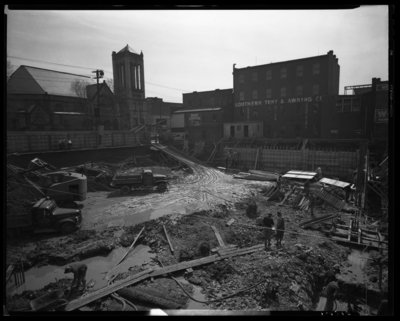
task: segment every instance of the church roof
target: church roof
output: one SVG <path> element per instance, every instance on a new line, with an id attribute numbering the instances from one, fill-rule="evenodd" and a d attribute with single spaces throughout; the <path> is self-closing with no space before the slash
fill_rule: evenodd
<path id="1" fill-rule="evenodd" d="M 127 52 L 127 51 L 132 53 L 139 54 L 135 51 L 127 44 L 124 48 L 119 51 L 118 53 Z"/>

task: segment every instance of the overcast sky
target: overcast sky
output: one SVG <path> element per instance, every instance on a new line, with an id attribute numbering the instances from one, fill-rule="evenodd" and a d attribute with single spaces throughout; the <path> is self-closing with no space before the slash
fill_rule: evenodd
<path id="1" fill-rule="evenodd" d="M 113 78 L 111 52 L 117 52 L 128 44 L 138 53 L 143 52 L 146 88 L 146 97 L 158 97 L 170 102 L 182 102 L 182 93 L 208 90 L 233 88 L 232 64 L 239 68 L 323 55 L 332 49 L 339 60 L 340 70 L 340 95 L 344 90 L 344 86 L 370 84 L 373 77 L 388 81 L 388 5 L 362 7 L 349 10 L 196 10 L 152 10 L 94 11 L 4 10 L 8 16 L 7 27 L 7 56 L 14 66 L 27 65 L 48 69 L 93 76 L 92 70 L 104 69 L 106 78 Z"/>

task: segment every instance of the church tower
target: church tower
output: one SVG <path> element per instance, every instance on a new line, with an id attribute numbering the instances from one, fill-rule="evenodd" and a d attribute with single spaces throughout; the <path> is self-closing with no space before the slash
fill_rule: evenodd
<path id="1" fill-rule="evenodd" d="M 114 89 L 114 93 L 118 101 L 120 107 L 122 122 L 121 126 L 123 130 L 129 130 L 139 125 L 145 124 L 146 115 L 145 100 L 144 62 L 143 53 L 139 54 L 127 45 L 117 53 L 113 50 L 112 54 Z"/>

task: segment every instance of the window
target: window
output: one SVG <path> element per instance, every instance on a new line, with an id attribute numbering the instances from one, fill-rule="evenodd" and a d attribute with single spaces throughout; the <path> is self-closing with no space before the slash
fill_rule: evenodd
<path id="1" fill-rule="evenodd" d="M 258 74 L 255 72 L 253 73 L 252 74 L 252 80 L 253 82 L 257 82 L 258 78 Z"/>
<path id="2" fill-rule="evenodd" d="M 280 91 L 281 93 L 281 97 L 286 97 L 286 87 L 282 87 Z"/>
<path id="3" fill-rule="evenodd" d="M 266 98 L 272 98 L 272 91 L 269 87 L 266 91 Z"/>
<path id="4" fill-rule="evenodd" d="M 303 86 L 301 85 L 297 86 L 296 87 L 296 95 L 298 96 L 302 96 L 303 94 Z"/>
<path id="5" fill-rule="evenodd" d="M 271 70 L 267 70 L 266 73 L 266 80 L 271 80 L 272 78 L 272 71 Z"/>
<path id="6" fill-rule="evenodd" d="M 296 71 L 296 76 L 303 76 L 303 66 L 301 65 L 299 66 L 297 66 Z"/>
<path id="7" fill-rule="evenodd" d="M 282 68 L 281 71 L 281 78 L 286 78 L 287 76 L 287 68 Z"/>
<path id="8" fill-rule="evenodd" d="M 330 138 L 336 138 L 334 139 L 338 138 L 338 130 L 331 130 L 330 133 Z"/>
<path id="9" fill-rule="evenodd" d="M 295 114 L 297 115 L 301 115 L 302 111 L 302 106 L 300 105 L 296 105 L 295 108 Z"/>
<path id="10" fill-rule="evenodd" d="M 236 125 L 236 129 L 237 131 L 241 131 L 241 125 Z"/>
<path id="11" fill-rule="evenodd" d="M 242 74 L 243 75 L 239 75 L 239 83 L 244 83 L 244 75 Z"/>
<path id="12" fill-rule="evenodd" d="M 338 113 L 342 113 L 343 111 L 343 100 L 339 99 L 341 100 L 336 100 L 335 107 L 335 112 Z"/>
<path id="13" fill-rule="evenodd" d="M 252 99 L 255 100 L 257 99 L 257 90 L 254 90 L 252 93 Z"/>
<path id="14" fill-rule="evenodd" d="M 360 112 L 360 100 L 358 97 L 357 99 L 353 99 L 352 102 L 352 112 Z"/>
<path id="15" fill-rule="evenodd" d="M 244 101 L 244 92 L 240 92 L 240 94 L 238 95 L 240 95 L 239 99 L 240 101 Z"/>
<path id="16" fill-rule="evenodd" d="M 285 115 L 286 111 L 286 110 L 285 106 L 281 105 L 280 108 L 280 113 L 281 115 Z"/>
<path id="17" fill-rule="evenodd" d="M 257 108 L 253 108 L 253 116 L 257 117 L 258 115 L 258 109 Z"/>
<path id="18" fill-rule="evenodd" d="M 285 125 L 281 125 L 280 128 L 280 135 L 284 136 L 286 133 L 286 126 Z"/>
<path id="19" fill-rule="evenodd" d="M 268 105 L 266 107 L 266 112 L 268 113 L 272 112 L 272 106 Z"/>
<path id="20" fill-rule="evenodd" d="M 313 87 L 313 95 L 319 95 L 319 85 L 318 84 L 314 84 Z"/>
<path id="21" fill-rule="evenodd" d="M 343 112 L 351 112 L 351 99 L 344 99 L 343 108 Z"/>
<path id="22" fill-rule="evenodd" d="M 212 107 L 214 104 L 214 99 L 212 96 L 209 100 L 209 103 Z"/>
<path id="23" fill-rule="evenodd" d="M 313 74 L 315 75 L 320 73 L 320 64 L 318 63 L 314 64 L 313 65 Z"/>

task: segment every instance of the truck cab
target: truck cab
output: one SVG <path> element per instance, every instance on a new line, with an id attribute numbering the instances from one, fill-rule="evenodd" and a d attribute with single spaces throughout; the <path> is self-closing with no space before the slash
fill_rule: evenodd
<path id="1" fill-rule="evenodd" d="M 54 200 L 48 198 L 44 198 L 37 202 L 31 209 L 28 214 L 12 215 L 7 216 L 7 227 L 9 234 L 15 233 L 19 234 L 20 230 L 31 231 L 35 233 L 50 232 L 59 232 L 63 234 L 71 233 L 81 226 L 82 218 L 81 210 L 77 209 L 71 209 L 59 208 Z"/>

